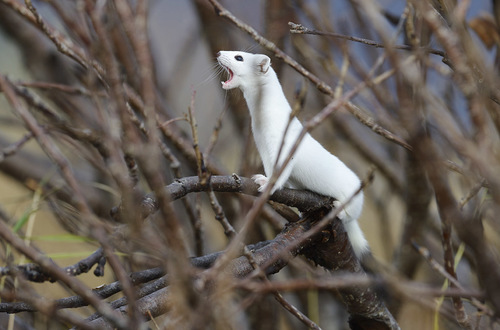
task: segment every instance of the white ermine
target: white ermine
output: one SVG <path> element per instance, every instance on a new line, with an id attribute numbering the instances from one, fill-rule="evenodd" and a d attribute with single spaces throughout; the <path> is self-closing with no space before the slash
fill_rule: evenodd
<path id="1" fill-rule="evenodd" d="M 251 116 L 252 130 L 255 142 L 263 163 L 266 176 L 256 174 L 253 178 L 260 186 L 259 190 L 263 191 L 268 183 L 268 178 L 272 176 L 275 165 L 280 168 L 294 145 L 303 127 L 298 119 L 294 117 L 286 129 L 292 111 L 268 56 L 236 51 L 221 51 L 217 53 L 217 61 L 229 74 L 229 79 L 221 84 L 224 89 L 238 88 L 243 92 Z M 329 152 L 308 133 L 303 139 L 293 157 L 277 180 L 273 191 L 284 186 L 296 189 L 304 189 L 335 198 L 338 206 L 352 196 L 360 186 L 360 181 L 356 174 L 335 156 Z M 353 198 L 344 208 L 338 217 L 342 220 L 355 254 L 359 257 L 370 248 L 357 222 L 362 210 L 363 196 L 361 192 Z"/>

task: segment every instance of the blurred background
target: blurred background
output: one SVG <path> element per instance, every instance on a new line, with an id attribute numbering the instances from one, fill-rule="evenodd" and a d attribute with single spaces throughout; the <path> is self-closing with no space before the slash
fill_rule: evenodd
<path id="1" fill-rule="evenodd" d="M 360 114 L 356 117 L 351 109 L 342 108 L 313 130 L 312 135 L 364 179 L 371 167 L 376 168 L 375 182 L 365 189 L 365 206 L 360 222 L 380 268 L 400 277 L 440 288 L 446 281 L 412 246 L 412 241 L 428 249 L 439 265 L 444 265 L 441 229 L 446 207 L 436 201 L 437 179 L 442 177 L 465 218 L 484 230 L 483 242 L 496 258 L 500 239 L 498 212 L 499 124 L 497 49 L 500 41 L 494 1 L 365 1 L 291 0 L 247 1 L 223 1 L 228 11 L 255 29 L 333 88 L 339 97 L 365 80 L 395 70 L 391 77 L 367 87 L 351 100 Z M 125 155 L 135 155 L 148 145 L 144 136 L 134 137 L 122 114 L 132 113 L 150 129 L 156 125 L 166 127 L 154 134 L 170 150 L 150 159 L 166 185 L 177 177 L 197 174 L 190 123 L 186 120 L 190 105 L 197 122 L 199 144 L 209 171 L 216 174 L 249 176 L 263 172 L 250 132 L 250 120 L 240 91 L 222 91 L 219 82 L 227 78 L 216 65 L 215 53 L 219 50 L 239 50 L 269 55 L 291 104 L 302 104 L 298 117 L 303 121 L 309 120 L 331 101 L 331 96 L 321 93 L 313 84 L 226 19 L 217 16 L 209 1 L 149 0 L 147 8 L 147 43 L 138 32 L 134 40 L 133 25 L 119 9 L 120 1 L 32 1 L 33 5 L 57 40 L 71 41 L 69 54 L 63 54 L 30 15 L 20 13 L 26 3 L 9 0 L 0 4 L 0 74 L 9 79 L 19 96 L 65 158 L 93 214 L 105 224 L 116 225 L 108 212 L 123 199 L 127 178 L 132 176 L 119 161 Z M 93 252 L 98 246 L 75 203 L 74 192 L 56 163 L 30 134 L 21 116 L 0 93 L 0 210 L 11 226 L 20 226 L 21 235 L 63 267 L 74 263 Z M 437 297 L 391 297 L 387 302 L 402 329 L 453 329 L 463 327 L 456 319 L 451 301 Z M 228 243 L 205 196 L 188 197 L 190 207 L 176 202 L 175 209 L 180 220 L 195 214 L 203 225 L 203 243 L 195 244 L 195 232 L 190 221 L 182 221 L 187 247 L 191 256 L 222 250 Z M 324 329 L 345 329 L 347 316 L 334 293 L 313 291 L 292 293 L 288 297 Z M 450 240 L 456 255 L 456 270 L 459 282 L 474 294 L 488 289 L 480 274 L 476 249 L 453 229 Z M 268 297 L 262 297 L 262 305 L 245 317 L 247 329 L 304 329 Z M 366 39 L 380 45 L 408 45 L 410 49 L 396 50 L 334 37 L 290 33 L 289 21 L 312 29 Z M 252 203 L 222 194 L 220 200 L 231 222 L 238 224 Z M 462 300 L 473 328 L 499 328 L 495 318 L 482 315 L 469 299 Z M 52 299 L 70 295 L 67 289 L 56 284 L 31 284 L 38 295 Z M 274 237 L 277 229 L 264 220 L 248 240 L 253 242 Z M 115 280 L 110 270 L 103 279 L 87 274 L 80 279 L 91 288 Z M 2 244 L 2 265 L 22 263 L 21 257 Z M 135 236 L 131 245 L 121 251 L 129 256 L 138 250 L 153 255 Z M 153 190 L 149 177 L 139 172 L 135 182 L 143 193 Z M 307 272 L 293 267 L 275 276 L 279 279 L 307 276 Z M 376 130 L 381 127 L 411 146 L 413 152 Z M 432 5 L 440 20 L 434 26 L 426 15 L 427 5 Z M 57 322 L 37 315 L 37 323 L 65 328 Z M 132 2 L 130 18 L 136 19 L 142 1 Z M 130 257 L 129 271 L 149 263 Z M 99 143 L 109 150 L 109 159 L 104 158 Z M 146 46 L 151 57 L 141 55 L 140 45 Z M 420 48 L 440 50 L 447 53 L 430 54 Z M 452 33 L 439 35 L 440 24 Z M 180 163 L 180 173 L 172 165 L 176 158 Z M 370 118 L 376 125 L 362 121 Z M 5 314 L 0 321 L 8 322 Z"/>

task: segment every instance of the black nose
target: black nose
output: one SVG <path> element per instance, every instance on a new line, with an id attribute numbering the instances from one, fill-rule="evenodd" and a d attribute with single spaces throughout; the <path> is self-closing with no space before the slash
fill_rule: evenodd
<path id="1" fill-rule="evenodd" d="M 222 54 L 219 52 L 221 51 L 217 52 L 216 57 L 218 57 Z"/>

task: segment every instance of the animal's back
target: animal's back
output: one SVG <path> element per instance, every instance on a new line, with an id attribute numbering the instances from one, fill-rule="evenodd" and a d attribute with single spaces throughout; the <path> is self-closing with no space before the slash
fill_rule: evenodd
<path id="1" fill-rule="evenodd" d="M 360 186 L 360 181 L 356 174 L 334 155 L 324 148 L 322 145 L 309 135 L 307 135 L 298 151 L 289 180 L 290 184 L 297 189 L 307 189 L 322 195 L 333 197 L 342 203 L 354 195 Z M 360 216 L 363 202 L 362 191 L 346 206 L 347 213 L 349 220 L 355 220 Z"/>

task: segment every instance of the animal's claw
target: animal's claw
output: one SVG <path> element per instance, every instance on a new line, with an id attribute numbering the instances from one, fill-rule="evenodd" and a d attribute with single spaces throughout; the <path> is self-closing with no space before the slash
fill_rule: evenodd
<path id="1" fill-rule="evenodd" d="M 268 184 L 269 180 L 267 177 L 261 174 L 257 174 L 257 175 L 252 176 L 252 180 L 257 184 L 259 185 L 258 191 L 261 192 L 263 192 L 266 188 Z"/>

